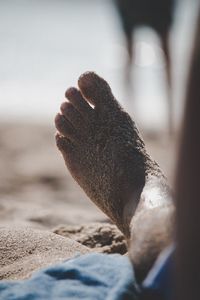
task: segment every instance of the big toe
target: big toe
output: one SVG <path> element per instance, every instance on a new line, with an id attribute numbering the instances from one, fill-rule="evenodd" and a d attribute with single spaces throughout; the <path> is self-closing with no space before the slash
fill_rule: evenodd
<path id="1" fill-rule="evenodd" d="M 120 106 L 116 100 L 113 95 L 110 87 L 108 83 L 102 78 L 95 73 L 93 72 L 86 72 L 79 77 L 78 84 L 80 90 L 83 95 L 90 103 L 94 105 L 97 110 L 99 109 L 100 110 L 113 109 Z"/>

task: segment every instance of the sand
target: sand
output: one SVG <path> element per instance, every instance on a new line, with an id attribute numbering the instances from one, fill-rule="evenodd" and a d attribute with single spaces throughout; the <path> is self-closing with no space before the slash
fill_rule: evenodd
<path id="1" fill-rule="evenodd" d="M 71 239 L 65 238 L 47 231 L 39 230 L 35 230 L 28 227 L 22 227 L 20 226 L 16 228 L 12 227 L 1 227 L 0 230 L 0 279 L 24 279 L 31 276 L 32 272 L 52 264 L 58 263 L 67 259 L 74 257 L 74 255 L 85 254 L 91 251 L 89 249 Z"/>
<path id="2" fill-rule="evenodd" d="M 63 160 L 55 145 L 54 138 L 55 129 L 47 124 L 11 122 L 9 123 L 0 123 L 0 224 L 0 279 L 18 279 L 30 277 L 32 272 L 50 264 L 72 257 L 76 252 L 85 253 L 93 251 L 112 253 L 117 252 L 122 254 L 126 252 L 126 244 L 122 235 L 108 219 L 85 195 L 71 177 L 64 165 Z M 172 183 L 175 163 L 175 138 L 167 141 L 164 133 L 154 136 L 146 135 L 145 139 L 150 152 L 159 163 Z M 31 248 L 29 243 L 32 239 Z M 17 246 L 12 248 L 12 244 Z"/>

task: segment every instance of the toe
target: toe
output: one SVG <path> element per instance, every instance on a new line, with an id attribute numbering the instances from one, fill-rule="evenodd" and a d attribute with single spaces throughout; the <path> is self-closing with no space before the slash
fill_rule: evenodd
<path id="1" fill-rule="evenodd" d="M 113 95 L 110 87 L 106 81 L 93 72 L 87 72 L 80 76 L 80 77 L 78 81 L 78 85 L 82 94 L 90 103 L 94 105 L 96 109 L 102 109 L 110 108 L 112 109 L 119 106 Z"/>
<path id="2" fill-rule="evenodd" d="M 55 118 L 55 125 L 60 134 L 69 139 L 73 141 L 77 140 L 77 135 L 75 130 L 72 125 L 63 115 L 58 113 Z"/>
<path id="3" fill-rule="evenodd" d="M 61 135 L 59 134 L 61 133 L 56 133 L 55 137 L 56 141 L 56 144 L 59 150 L 65 153 L 71 152 L 73 149 L 73 145 L 71 141 L 65 137 Z"/>
<path id="4" fill-rule="evenodd" d="M 83 97 L 78 89 L 72 87 L 68 89 L 65 94 L 66 98 L 72 103 L 76 110 L 78 110 L 81 115 L 85 118 L 89 118 L 93 115 L 94 111 L 92 108 L 86 101 Z"/>
<path id="5" fill-rule="evenodd" d="M 81 130 L 85 123 L 83 118 L 80 113 L 76 110 L 72 104 L 68 102 L 64 102 L 63 104 L 62 102 L 60 109 L 66 120 L 67 119 L 73 126 L 73 127 L 79 130 Z"/>

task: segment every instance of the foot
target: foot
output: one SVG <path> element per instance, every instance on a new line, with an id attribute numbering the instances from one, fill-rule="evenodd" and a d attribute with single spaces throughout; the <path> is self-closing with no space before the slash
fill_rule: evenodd
<path id="1" fill-rule="evenodd" d="M 61 112 L 55 117 L 55 124 L 58 131 L 56 137 L 57 145 L 63 156 L 66 164 L 71 174 L 88 196 L 103 212 L 107 214 L 128 239 L 130 232 L 129 226 L 137 206 L 148 174 L 160 172 L 157 164 L 150 159 L 145 150 L 144 142 L 139 135 L 138 131 L 134 123 L 126 112 L 125 113 L 114 97 L 109 86 L 106 81 L 95 74 L 96 73 L 89 72 L 84 74 L 79 78 L 78 83 L 79 89 L 71 88 L 66 91 L 66 97 L 68 100 L 61 105 Z"/>

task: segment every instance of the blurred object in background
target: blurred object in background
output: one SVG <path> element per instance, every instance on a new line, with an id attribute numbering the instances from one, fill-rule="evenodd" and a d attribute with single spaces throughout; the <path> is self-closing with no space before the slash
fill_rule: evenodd
<path id="1" fill-rule="evenodd" d="M 159 135 L 165 136 L 167 120 L 167 106 L 166 77 L 164 55 L 159 43 L 159 39 L 150 27 L 141 28 L 135 32 L 134 36 L 136 52 L 133 83 L 134 87 L 131 98 L 135 99 L 134 105 L 127 95 L 127 90 L 123 83 L 123 71 L 126 65 L 126 49 L 119 19 L 113 4 L 113 0 L 78 0 L 74 1 L 66 0 L 36 0 L 32 1 L 22 0 L 15 1 L 11 0 L 0 0 L 0 20 L 1 24 L 0 37 L 1 42 L 0 53 L 0 119 L 6 121 L 21 120 L 30 122 L 51 123 L 63 97 L 65 89 L 69 86 L 76 84 L 76 78 L 86 70 L 94 70 L 109 82 L 116 97 L 134 118 L 140 127 L 146 132 L 155 132 Z M 174 119 L 178 129 L 182 114 L 185 79 L 193 30 L 194 14 L 196 10 L 195 0 L 179 0 L 176 16 L 170 41 L 173 70 L 173 79 Z M 148 0 L 151 4 L 153 0 Z"/>
<path id="2" fill-rule="evenodd" d="M 176 233 L 177 237 L 176 264 L 176 294 L 173 299 L 177 300 L 200 299 L 200 290 L 199 286 L 200 272 L 200 219 L 199 215 L 200 211 L 199 190 L 200 180 L 199 172 L 200 168 L 200 161 L 199 157 L 200 149 L 200 78 L 200 1 L 197 11 L 199 13 L 195 29 L 195 35 L 191 60 L 191 65 L 189 70 L 186 97 L 185 95 L 184 121 L 182 127 L 181 142 L 179 148 L 175 196 L 177 210 L 176 214 L 177 224 Z"/>
<path id="3" fill-rule="evenodd" d="M 131 85 L 131 74 L 132 64 L 134 60 L 134 51 L 133 34 L 135 29 L 139 26 L 146 26 L 150 27 L 155 30 L 159 37 L 161 42 L 161 47 L 163 51 L 166 63 L 166 71 L 168 87 L 168 119 L 169 133 L 172 134 L 173 132 L 173 116 L 171 87 L 172 83 L 171 74 L 171 58 L 169 46 L 169 36 L 173 18 L 175 0 L 151 0 L 153 1 L 145 0 L 115 0 L 116 5 L 118 10 L 121 21 L 122 27 L 125 35 L 128 57 L 125 70 L 125 82 L 128 89 Z"/>

